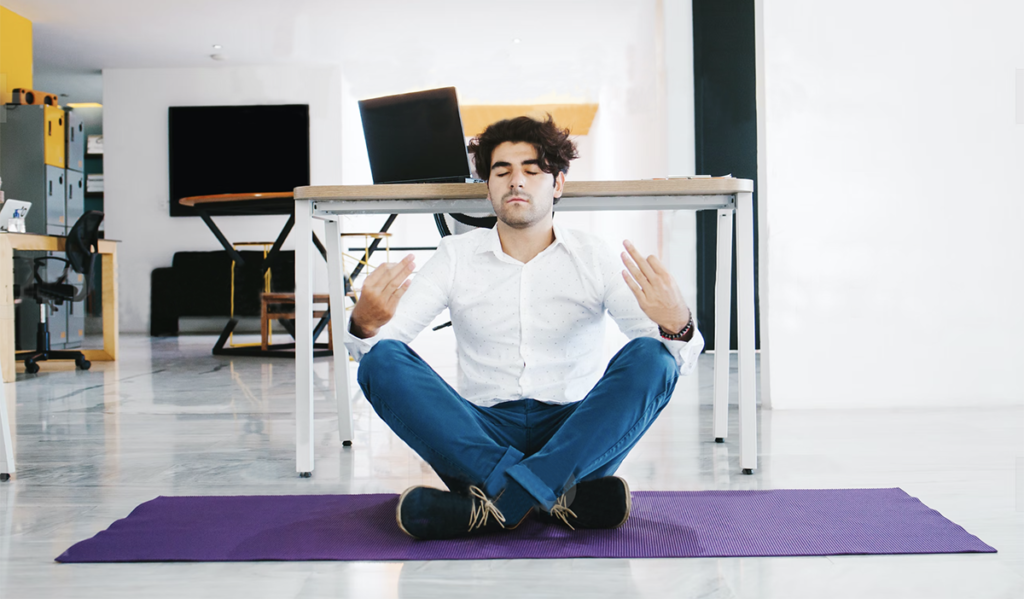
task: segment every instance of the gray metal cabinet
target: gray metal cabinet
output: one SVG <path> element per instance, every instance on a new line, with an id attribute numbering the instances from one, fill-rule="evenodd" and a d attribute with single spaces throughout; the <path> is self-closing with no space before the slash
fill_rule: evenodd
<path id="1" fill-rule="evenodd" d="M 54 350 L 67 348 L 67 337 L 68 333 L 67 324 L 67 319 L 68 305 L 56 306 L 50 316 L 49 328 L 51 347 Z"/>
<path id="2" fill-rule="evenodd" d="M 32 299 L 23 295 L 15 306 L 16 330 L 15 346 L 17 350 L 27 350 L 36 349 L 37 325 L 39 321 L 39 305 Z M 33 261 L 36 257 L 45 256 L 46 252 L 34 251 L 20 251 L 15 253 L 14 267 L 15 285 L 20 288 L 31 284 Z"/>
<path id="3" fill-rule="evenodd" d="M 46 106 L 20 105 L 7 105 L 6 110 L 6 121 L 0 123 L 0 175 L 6 198 L 29 202 L 33 205 L 26 218 L 26 231 L 30 233 L 46 234 L 49 217 L 50 200 L 54 201 L 53 210 L 64 210 L 64 147 L 60 148 L 61 160 L 47 160 L 48 154 L 52 154 L 54 139 L 47 131 L 53 124 L 47 119 Z M 64 133 L 60 135 L 63 144 Z"/>
<path id="4" fill-rule="evenodd" d="M 84 125 L 81 118 L 72 111 L 67 113 L 66 141 L 65 204 L 65 227 L 68 232 L 84 213 L 85 187 L 84 161 L 85 155 L 85 142 Z M 80 348 L 84 340 L 85 318 L 85 300 L 77 302 L 64 304 L 61 308 L 64 321 L 64 337 L 58 341 L 57 336 L 51 332 L 51 343 L 63 342 L 65 349 Z M 84 276 L 71 270 L 69 274 L 69 283 L 74 285 L 78 293 L 84 288 Z"/>
<path id="5" fill-rule="evenodd" d="M 16 307 L 16 341 L 15 346 L 17 350 L 33 350 L 37 348 L 37 335 L 39 319 L 39 304 L 30 298 L 22 297 Z M 52 349 L 64 349 L 69 347 L 69 309 L 67 304 L 56 308 L 49 316 L 49 329 Z M 15 261 L 15 281 L 19 286 L 31 284 L 33 276 L 32 272 L 34 258 L 47 255 L 63 257 L 62 253 L 27 251 L 17 253 Z M 40 269 L 40 273 L 44 280 L 53 281 L 62 273 L 62 263 L 48 260 L 48 264 Z M 79 309 L 77 305 L 75 309 L 77 315 Z"/>
<path id="6" fill-rule="evenodd" d="M 65 224 L 68 230 L 73 226 L 84 213 L 85 176 L 83 172 L 71 170 L 65 170 L 66 185 L 65 200 Z"/>
<path id="7" fill-rule="evenodd" d="M 49 316 L 49 330 L 52 349 L 67 349 L 69 338 L 68 320 L 70 308 L 69 304 L 65 303 L 54 307 Z M 45 269 L 44 279 L 48 281 L 56 281 L 63 271 L 64 263 L 57 260 L 48 260 Z M 66 258 L 63 252 L 47 252 L 47 256 Z M 69 273 L 68 283 L 75 283 L 77 273 Z M 38 306 L 36 312 L 36 322 L 38 322 Z"/>
<path id="8" fill-rule="evenodd" d="M 80 348 L 84 340 L 85 318 L 86 311 L 85 306 L 85 300 L 67 304 L 67 322 L 66 327 L 67 335 L 65 349 Z M 74 285 L 76 289 L 76 295 L 81 293 L 85 283 L 85 276 L 70 270 L 68 282 Z"/>
<path id="9" fill-rule="evenodd" d="M 84 127 L 80 117 L 52 106 L 7 105 L 5 120 L 0 121 L 0 176 L 3 180 L 2 188 L 6 198 L 29 202 L 33 205 L 26 219 L 26 232 L 63 236 L 84 211 L 84 165 L 85 143 Z M 83 302 L 78 302 L 72 311 L 68 304 L 56 308 L 48 318 L 52 349 L 81 346 L 85 311 Z M 28 297 L 22 297 L 16 307 L 16 347 L 20 350 L 35 349 L 39 315 L 39 305 Z M 32 276 L 32 259 L 45 254 L 41 252 L 16 252 L 15 269 L 16 285 L 30 284 Z M 62 270 L 61 263 L 54 261 L 45 267 L 46 280 L 55 280 Z M 80 277 L 74 273 L 72 283 Z M 62 252 L 54 256 L 65 257 Z"/>
<path id="10" fill-rule="evenodd" d="M 77 349 L 81 348 L 84 341 L 85 317 L 85 308 L 84 301 L 75 303 L 68 315 L 67 324 L 68 337 L 65 349 Z"/>
<path id="11" fill-rule="evenodd" d="M 45 210 L 46 234 L 63 236 L 66 232 L 66 203 L 67 179 L 65 170 L 47 164 L 46 169 L 45 203 L 37 209 Z M 30 212 L 30 216 L 37 208 L 34 204 Z M 27 232 L 36 232 L 29 228 Z"/>
<path id="12" fill-rule="evenodd" d="M 84 125 L 82 119 L 72 111 L 66 112 L 66 169 L 80 172 L 84 172 L 85 147 L 85 140 Z M 70 220 L 69 226 L 75 222 Z"/>

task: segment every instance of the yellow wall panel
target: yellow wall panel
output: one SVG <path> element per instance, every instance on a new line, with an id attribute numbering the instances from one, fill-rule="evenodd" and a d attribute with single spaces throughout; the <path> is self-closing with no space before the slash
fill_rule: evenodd
<path id="1" fill-rule="evenodd" d="M 495 122 L 520 116 L 529 116 L 536 119 L 544 119 L 548 113 L 560 128 L 568 128 L 573 135 L 587 135 L 598 108 L 598 104 L 536 104 L 534 105 L 463 105 L 459 107 L 465 136 L 476 136 L 483 132 L 486 127 Z"/>
<path id="2" fill-rule="evenodd" d="M 0 101 L 8 104 L 12 99 L 12 90 L 16 88 L 33 89 L 32 22 L 4 7 L 0 7 L 0 93 L 2 97 Z"/>

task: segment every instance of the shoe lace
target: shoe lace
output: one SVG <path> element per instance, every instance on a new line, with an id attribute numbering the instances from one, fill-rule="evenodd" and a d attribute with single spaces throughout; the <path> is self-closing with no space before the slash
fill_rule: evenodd
<path id="1" fill-rule="evenodd" d="M 569 517 L 577 518 L 577 515 L 568 507 L 566 495 L 562 494 L 558 499 L 550 511 L 551 516 L 561 519 L 572 531 L 576 529 L 569 523 Z"/>
<path id="2" fill-rule="evenodd" d="M 490 500 L 482 490 L 475 486 L 470 486 L 469 491 L 471 496 L 478 501 L 474 501 L 469 523 L 469 531 L 485 526 L 489 518 L 492 517 L 504 528 L 505 518 L 492 500 Z"/>

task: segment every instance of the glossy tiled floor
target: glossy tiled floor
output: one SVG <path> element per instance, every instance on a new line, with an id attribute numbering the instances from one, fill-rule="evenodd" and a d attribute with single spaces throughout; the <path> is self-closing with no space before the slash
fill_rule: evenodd
<path id="1" fill-rule="evenodd" d="M 724 445 L 713 444 L 710 432 L 711 356 L 704 356 L 699 374 L 681 381 L 672 403 L 620 470 L 635 490 L 901 487 L 996 548 L 999 554 L 741 559 L 488 561 L 384 563 L 292 562 L 61 565 L 52 560 L 71 544 L 96 533 L 140 503 L 160 495 L 347 493 L 398 492 L 416 483 L 440 484 L 429 469 L 382 425 L 362 400 L 357 403 L 355 447 L 343 449 L 337 436 L 333 402 L 327 399 L 331 377 L 329 360 L 316 361 L 316 469 L 312 479 L 298 479 L 294 467 L 294 369 L 290 360 L 230 359 L 210 356 L 211 337 L 151 338 L 125 336 L 118 364 L 97 364 L 87 373 L 47 365 L 39 376 L 21 375 L 5 388 L 16 429 L 18 474 L 0 487 L 0 597 L 7 599 L 58 597 L 479 597 L 687 597 L 1024 598 L 1024 408 L 995 410 L 763 411 L 759 414 L 760 468 L 754 476 L 739 475 L 735 427 Z M 439 371 L 450 372 L 446 351 L 435 351 Z"/>

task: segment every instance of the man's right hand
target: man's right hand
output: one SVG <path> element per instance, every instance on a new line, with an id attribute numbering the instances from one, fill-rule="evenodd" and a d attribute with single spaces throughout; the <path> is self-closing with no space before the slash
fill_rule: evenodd
<path id="1" fill-rule="evenodd" d="M 393 318 L 399 302 L 411 283 L 408 278 L 415 268 L 414 255 L 410 254 L 397 263 L 386 263 L 379 266 L 367 276 L 356 304 L 350 317 L 350 332 L 358 338 L 367 338 L 375 336 L 379 329 Z"/>

